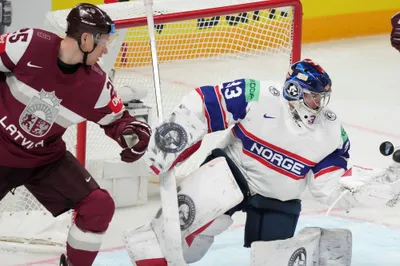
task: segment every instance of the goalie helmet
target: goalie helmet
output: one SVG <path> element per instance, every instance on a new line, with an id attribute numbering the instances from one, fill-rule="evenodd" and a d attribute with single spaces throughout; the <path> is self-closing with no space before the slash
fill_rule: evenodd
<path id="1" fill-rule="evenodd" d="M 323 109 L 328 105 L 330 98 L 332 82 L 329 76 L 320 65 L 317 64 L 310 59 L 305 59 L 293 64 L 289 69 L 283 89 L 283 97 L 289 102 L 290 110 L 296 120 L 299 120 L 305 124 L 308 129 L 312 127 L 316 119 Z"/>
<path id="2" fill-rule="evenodd" d="M 67 35 L 76 39 L 79 41 L 81 36 L 84 32 L 93 34 L 94 39 L 97 44 L 103 34 L 113 34 L 115 26 L 113 20 L 102 10 L 96 6 L 88 3 L 82 3 L 84 4 L 79 4 L 72 8 L 70 12 L 67 17 L 67 28 L 66 33 Z"/>

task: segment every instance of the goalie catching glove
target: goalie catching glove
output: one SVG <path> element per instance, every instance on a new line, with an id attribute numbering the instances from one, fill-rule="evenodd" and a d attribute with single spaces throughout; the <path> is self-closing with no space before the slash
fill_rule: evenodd
<path id="1" fill-rule="evenodd" d="M 147 123 L 137 120 L 126 125 L 125 129 L 122 132 L 120 139 L 120 145 L 125 148 L 123 150 L 120 154 L 122 161 L 127 162 L 134 162 L 141 158 L 144 154 L 148 145 L 150 138 L 152 132 L 150 127 Z"/>
<path id="2" fill-rule="evenodd" d="M 355 207 L 376 207 L 387 206 L 392 207 L 396 202 L 400 192 L 400 178 L 399 173 L 400 169 L 394 164 L 387 169 L 370 169 L 354 166 L 343 176 L 339 182 L 341 195 L 338 198 L 338 207 L 345 209 L 349 209 Z"/>

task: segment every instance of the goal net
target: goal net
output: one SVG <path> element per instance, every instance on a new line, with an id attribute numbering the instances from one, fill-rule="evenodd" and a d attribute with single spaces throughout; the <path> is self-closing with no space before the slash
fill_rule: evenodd
<path id="1" fill-rule="evenodd" d="M 245 0 L 203 0 L 189 1 L 164 0 L 155 2 L 153 6 L 162 96 L 163 113 L 168 114 L 190 90 L 202 85 L 212 85 L 241 78 L 284 80 L 289 64 L 300 59 L 301 28 L 302 12 L 299 0 L 267 0 L 263 1 Z M 147 90 L 148 94 L 143 100 L 144 105 L 152 107 L 149 124 L 156 123 L 156 108 L 150 48 L 145 9 L 143 1 L 130 1 L 99 6 L 106 11 L 115 22 L 117 31 L 102 64 L 105 71 L 115 73 L 114 82 L 116 88 L 128 85 Z M 63 245 L 67 234 L 69 218 L 55 221 L 47 211 L 23 188 L 18 188 L 13 195 L 9 195 L 0 203 L 0 240 L 57 245 Z M 76 155 L 96 179 L 101 178 L 104 162 L 108 160 L 119 160 L 120 147 L 105 135 L 97 125 L 88 122 L 69 129 L 64 136 L 68 149 Z M 196 168 L 204 159 L 207 152 L 223 140 L 225 133 L 215 133 L 205 138 L 200 150 L 178 169 L 181 175 L 186 175 Z M 45 22 L 47 29 L 62 36 L 65 35 L 67 10 L 48 13 Z M 10 230 L 25 221 L 25 226 L 21 225 L 18 230 Z M 28 227 L 26 222 L 33 217 Z"/>

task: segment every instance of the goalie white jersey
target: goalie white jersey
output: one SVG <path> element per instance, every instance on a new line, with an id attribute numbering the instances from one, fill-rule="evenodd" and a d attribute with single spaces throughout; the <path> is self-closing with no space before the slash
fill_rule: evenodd
<path id="1" fill-rule="evenodd" d="M 338 121 L 335 113 L 328 109 L 324 109 L 314 122 L 313 130 L 307 129 L 294 119 L 288 103 L 282 96 L 281 85 L 271 81 L 260 81 L 249 79 L 241 79 L 215 86 L 203 86 L 198 88 L 184 97 L 181 103 L 191 110 L 201 120 L 207 124 L 209 133 L 230 128 L 230 132 L 227 143 L 224 148 L 229 157 L 235 162 L 246 178 L 252 193 L 284 201 L 294 199 L 299 199 L 307 186 L 316 198 L 325 203 L 332 202 L 331 196 L 337 187 L 338 182 L 347 167 L 348 152 L 350 145 L 346 132 Z"/>

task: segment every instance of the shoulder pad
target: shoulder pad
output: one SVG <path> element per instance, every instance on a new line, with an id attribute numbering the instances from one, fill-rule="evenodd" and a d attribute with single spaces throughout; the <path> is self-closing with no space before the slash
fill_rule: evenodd
<path id="1" fill-rule="evenodd" d="M 261 91 L 264 96 L 269 97 L 274 97 L 272 98 L 279 97 L 281 94 L 281 90 L 282 86 L 280 83 L 273 80 L 261 80 L 260 83 Z"/>

